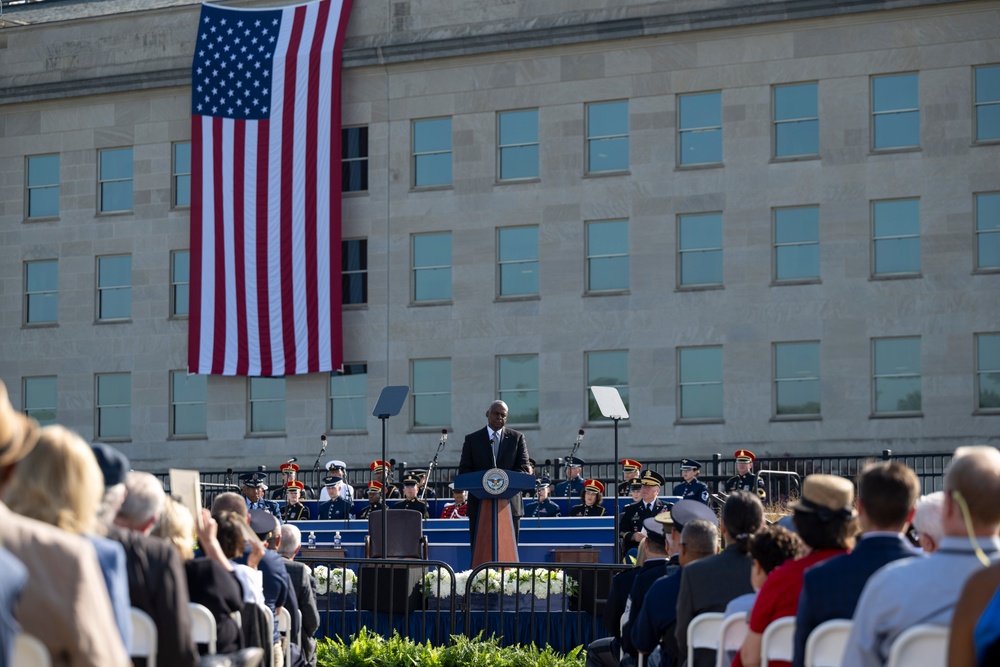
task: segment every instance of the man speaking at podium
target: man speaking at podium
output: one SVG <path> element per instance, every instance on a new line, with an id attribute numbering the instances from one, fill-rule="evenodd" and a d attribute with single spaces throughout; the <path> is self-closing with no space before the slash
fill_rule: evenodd
<path id="1" fill-rule="evenodd" d="M 487 470 L 497 468 L 510 471 L 529 473 L 529 457 L 524 435 L 516 430 L 505 428 L 509 408 L 503 401 L 495 400 L 486 412 L 487 426 L 467 435 L 464 440 L 458 474 Z M 469 519 L 470 543 L 474 546 L 480 499 L 472 495 L 468 502 L 467 515 Z M 522 498 L 517 494 L 509 500 L 513 521 L 515 544 L 517 539 L 520 518 L 523 514 Z"/>

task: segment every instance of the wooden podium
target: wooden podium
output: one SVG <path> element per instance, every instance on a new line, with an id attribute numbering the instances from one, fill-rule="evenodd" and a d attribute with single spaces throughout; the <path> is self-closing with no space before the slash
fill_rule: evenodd
<path id="1" fill-rule="evenodd" d="M 480 500 L 472 559 L 472 568 L 488 562 L 519 562 L 516 540 L 514 536 L 513 514 L 508 500 L 521 492 L 535 487 L 535 477 L 529 474 L 493 468 L 488 470 L 471 472 L 456 476 L 454 482 L 455 489 L 468 491 Z"/>

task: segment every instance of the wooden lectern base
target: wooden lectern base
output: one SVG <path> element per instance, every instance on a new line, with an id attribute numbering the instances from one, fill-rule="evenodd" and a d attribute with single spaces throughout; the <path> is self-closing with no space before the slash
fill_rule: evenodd
<path id="1" fill-rule="evenodd" d="M 519 562 L 517 547 L 513 529 L 513 517 L 508 500 L 503 499 L 495 500 L 484 500 L 480 504 L 478 512 L 475 546 L 472 558 L 472 569 L 482 564 L 494 561 L 492 550 L 494 535 L 493 517 L 494 513 L 494 503 L 496 503 L 497 519 L 496 535 L 497 539 L 497 562 Z"/>

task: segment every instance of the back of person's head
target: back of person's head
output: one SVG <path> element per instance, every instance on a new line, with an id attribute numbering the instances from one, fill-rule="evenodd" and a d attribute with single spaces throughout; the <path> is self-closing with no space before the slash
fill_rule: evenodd
<path id="1" fill-rule="evenodd" d="M 919 481 L 913 470 L 898 461 L 874 463 L 865 468 L 858 477 L 858 497 L 865 515 L 872 525 L 872 529 L 895 530 L 903 530 L 919 494 Z"/>
<path id="2" fill-rule="evenodd" d="M 96 460 L 88 444 L 77 434 L 59 425 L 51 425 L 41 429 L 35 446 L 16 468 L 10 485 L 5 489 L 3 501 L 15 512 L 77 534 L 91 533 L 98 530 L 97 513 L 104 491 L 103 478 Z"/>
<path id="3" fill-rule="evenodd" d="M 163 511 L 157 524 L 151 534 L 169 541 L 175 548 L 183 560 L 188 560 L 194 557 L 193 543 L 195 539 L 195 525 L 193 517 L 187 507 L 167 496 Z"/>
<path id="4" fill-rule="evenodd" d="M 0 474 L 0 486 L 6 481 L 6 471 L 16 464 L 27 455 L 36 444 L 40 429 L 38 423 L 33 419 L 15 410 L 11 404 L 5 384 L 0 380 Z"/>
<path id="5" fill-rule="evenodd" d="M 166 496 L 161 482 L 154 476 L 146 472 L 130 471 L 125 482 L 127 494 L 115 520 L 116 524 L 134 530 L 148 534 L 163 512 Z"/>
<path id="6" fill-rule="evenodd" d="M 217 538 L 223 553 L 227 558 L 232 559 L 242 556 L 245 550 L 246 540 L 244 533 L 246 522 L 238 513 L 223 511 L 217 515 L 212 514 L 218 525 Z"/>
<path id="7" fill-rule="evenodd" d="M 938 491 L 920 497 L 917 501 L 914 512 L 912 523 L 917 533 L 920 546 L 924 551 L 930 553 L 936 551 L 943 536 L 942 513 L 945 496 L 944 491 Z"/>
<path id="8" fill-rule="evenodd" d="M 212 516 L 218 520 L 218 516 L 223 512 L 233 512 L 242 517 L 245 523 L 249 513 L 247 506 L 246 501 L 242 495 L 232 492 L 223 492 L 214 499 L 211 510 Z"/>
<path id="9" fill-rule="evenodd" d="M 854 508 L 854 485 L 851 481 L 835 475 L 823 474 L 813 474 L 804 478 L 801 489 L 802 494 L 799 500 L 792 504 L 795 531 L 805 545 L 814 550 L 837 549 L 851 549 L 857 530 L 856 512 Z"/>
<path id="10" fill-rule="evenodd" d="M 643 539 L 645 540 L 640 541 L 637 548 L 637 552 L 636 559 L 634 565 L 636 567 L 641 567 L 645 562 L 648 556 L 647 545 L 647 540 Z"/>
<path id="11" fill-rule="evenodd" d="M 301 545 L 301 531 L 297 526 L 286 523 L 281 526 L 281 540 L 277 550 L 280 555 L 289 559 L 293 558 Z"/>
<path id="12" fill-rule="evenodd" d="M 954 457 L 945 474 L 944 482 L 945 492 L 961 504 L 954 494 L 957 492 L 967 508 L 973 525 L 978 530 L 994 530 L 1000 522 L 1000 451 L 991 446 L 968 446 L 956 449 Z"/>
<path id="13" fill-rule="evenodd" d="M 764 523 L 764 515 L 763 506 L 759 498 L 754 494 L 745 490 L 738 490 L 729 495 L 723 507 L 722 514 L 722 522 L 727 534 L 727 542 L 735 544 L 740 552 L 744 554 L 748 553 L 748 544 L 751 536 L 759 530 Z"/>
<path id="14" fill-rule="evenodd" d="M 771 525 L 765 527 L 751 538 L 749 546 L 749 553 L 759 564 L 765 573 L 769 574 L 772 570 L 786 561 L 798 557 L 804 548 L 801 541 L 796 534 L 780 526 Z"/>
<path id="15" fill-rule="evenodd" d="M 718 552 L 719 531 L 715 524 L 703 519 L 696 519 L 685 524 L 681 534 L 681 544 L 689 555 L 701 557 L 713 555 Z"/>

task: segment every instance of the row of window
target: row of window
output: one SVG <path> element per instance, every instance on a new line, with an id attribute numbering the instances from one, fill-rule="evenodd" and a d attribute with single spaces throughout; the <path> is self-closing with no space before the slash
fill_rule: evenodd
<path id="1" fill-rule="evenodd" d="M 871 148 L 875 151 L 909 149 L 920 147 L 919 73 L 913 72 L 871 77 Z M 772 154 L 775 159 L 806 158 L 819 156 L 819 82 L 808 82 L 772 86 Z M 677 163 L 679 167 L 723 164 L 722 90 L 677 95 Z M 585 117 L 586 173 L 591 174 L 626 172 L 629 168 L 629 104 L 628 100 L 587 103 Z M 532 180 L 540 178 L 539 110 L 535 108 L 498 112 L 496 157 L 498 181 Z M 412 123 L 412 186 L 417 188 L 452 185 L 452 118 L 415 119 Z M 98 154 L 97 210 L 101 213 L 128 212 L 133 208 L 133 151 L 132 147 L 101 149 Z M 28 156 L 26 167 L 26 218 L 51 218 L 59 215 L 59 155 Z M 1000 65 L 973 67 L 974 142 L 1000 141 Z M 342 130 L 342 192 L 368 191 L 368 127 L 353 127 Z M 179 141 L 172 146 L 172 206 L 190 206 L 191 143 Z"/>
<path id="2" fill-rule="evenodd" d="M 922 408 L 920 336 L 871 338 L 871 408 L 873 416 L 920 417 Z M 773 420 L 821 419 L 820 343 L 816 341 L 774 342 L 772 373 Z M 720 423 L 724 417 L 723 346 L 677 347 L 677 423 Z M 418 429 L 452 426 L 452 359 L 411 359 L 411 427 Z M 496 356 L 496 395 L 508 404 L 510 424 L 528 426 L 539 424 L 540 400 L 539 354 Z M 330 375 L 328 390 L 328 429 L 337 432 L 365 432 L 369 421 L 367 364 L 345 364 L 343 370 Z M 207 437 L 207 376 L 170 371 L 170 436 L 175 437 Z M 129 373 L 96 374 L 95 435 L 101 439 L 127 439 L 131 437 L 131 377 Z M 283 434 L 285 429 L 286 378 L 251 378 L 248 385 L 248 433 L 256 435 Z M 1000 333 L 975 334 L 975 412 L 985 414 L 1000 414 Z M 629 401 L 628 351 L 622 350 L 585 352 L 586 386 L 616 386 L 627 408 Z M 45 424 L 57 422 L 57 377 L 24 377 L 23 382 L 23 411 Z M 590 392 L 585 389 L 589 423 L 605 422 Z"/>

